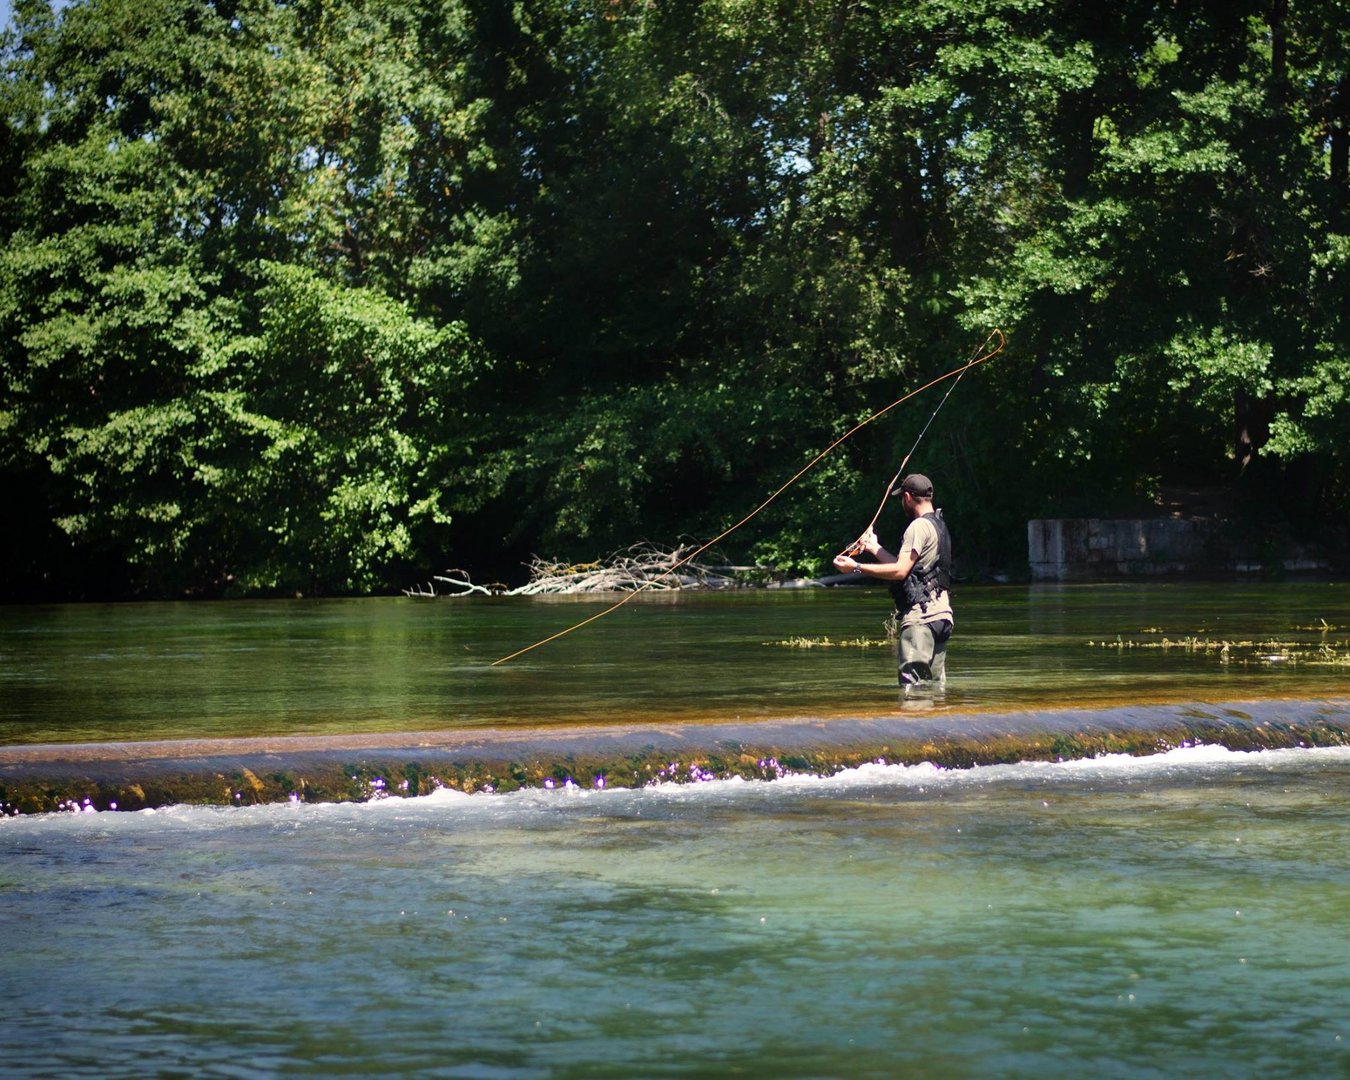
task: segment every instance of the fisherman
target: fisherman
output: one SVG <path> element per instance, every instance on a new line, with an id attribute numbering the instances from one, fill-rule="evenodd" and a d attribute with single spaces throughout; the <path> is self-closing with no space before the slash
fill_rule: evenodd
<path id="1" fill-rule="evenodd" d="M 915 473 L 907 475 L 889 495 L 900 496 L 910 521 L 904 533 L 898 557 L 882 547 L 873 529 L 869 528 L 847 551 L 835 557 L 834 566 L 843 573 L 859 573 L 889 582 L 900 625 L 898 680 L 903 687 L 930 680 L 941 686 L 945 681 L 945 655 L 954 620 L 950 597 L 951 541 L 940 511 L 933 508 L 933 485 L 925 475 Z M 866 550 L 877 562 L 861 563 L 854 557 Z"/>

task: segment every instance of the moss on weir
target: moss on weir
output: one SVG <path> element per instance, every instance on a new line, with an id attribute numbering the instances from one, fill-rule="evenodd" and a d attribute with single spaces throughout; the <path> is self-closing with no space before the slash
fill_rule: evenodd
<path id="1" fill-rule="evenodd" d="M 156 754 L 130 761 L 106 748 L 84 747 L 70 757 L 19 748 L 0 751 L 0 814 L 146 809 L 175 804 L 238 806 L 291 802 L 358 802 L 425 795 L 445 788 L 468 794 L 500 794 L 526 789 L 631 788 L 668 783 L 698 783 L 734 777 L 767 781 L 791 774 L 830 775 L 871 762 L 912 765 L 927 762 L 951 770 L 1024 761 L 1057 761 L 1117 754 L 1141 756 L 1201 743 L 1237 750 L 1350 745 L 1350 702 L 1257 702 L 1239 709 L 1206 705 L 986 716 L 938 716 L 922 720 L 892 717 L 843 721 L 807 721 L 675 728 L 658 732 L 614 728 L 489 736 L 445 733 L 439 745 L 375 745 L 358 752 L 334 749 L 329 739 L 298 740 L 289 751 L 257 750 L 250 754 L 229 744 L 208 744 L 194 753 L 173 754 L 174 744 L 158 744 Z"/>

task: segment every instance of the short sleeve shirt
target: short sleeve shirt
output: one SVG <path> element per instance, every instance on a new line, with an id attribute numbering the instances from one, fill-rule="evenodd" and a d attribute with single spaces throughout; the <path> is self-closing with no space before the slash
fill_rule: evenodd
<path id="1" fill-rule="evenodd" d="M 900 557 L 904 558 L 910 550 L 918 551 L 918 559 L 911 573 L 930 570 L 937 562 L 939 555 L 939 540 L 936 528 L 930 520 L 920 517 L 911 521 L 905 531 L 900 548 Z M 902 626 L 907 626 L 944 620 L 955 621 L 949 594 L 944 589 L 925 605 L 926 610 L 922 610 L 916 605 L 903 613 Z"/>

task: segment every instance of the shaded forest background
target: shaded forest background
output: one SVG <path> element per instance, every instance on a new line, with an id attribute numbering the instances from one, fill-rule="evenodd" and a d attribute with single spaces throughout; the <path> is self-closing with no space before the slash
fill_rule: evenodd
<path id="1" fill-rule="evenodd" d="M 389 591 L 454 565 L 482 580 L 519 580 L 529 554 L 588 560 L 636 541 L 709 537 L 740 517 L 852 423 L 968 356 L 994 325 L 1008 332 L 1006 353 L 967 376 L 911 463 L 934 478 L 968 573 L 1025 570 L 1027 517 L 1148 512 L 1171 487 L 1217 488 L 1254 543 L 1306 540 L 1344 551 L 1350 498 L 1350 137 L 1350 2 L 1338 0 L 921 0 L 891 4 L 850 0 L 80 0 L 64 5 L 18 0 L 2 46 L 5 134 L 0 162 L 0 474 L 4 511 L 0 596 L 10 599 Z M 814 573 L 861 528 L 942 391 L 936 390 L 866 429 L 726 544 L 728 557 Z"/>

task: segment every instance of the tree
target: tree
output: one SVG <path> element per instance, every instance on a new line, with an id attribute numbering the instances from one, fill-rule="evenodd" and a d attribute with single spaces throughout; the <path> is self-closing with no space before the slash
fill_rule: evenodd
<path id="1" fill-rule="evenodd" d="M 635 541 L 720 532 L 859 418 L 961 360 L 996 325 L 1010 335 L 1005 355 L 967 380 L 914 462 L 935 478 L 971 563 L 1017 570 L 1026 515 L 1147 511 L 1163 483 L 1230 484 L 1261 502 L 1276 494 L 1306 532 L 1343 520 L 1350 488 L 1347 454 L 1347 28 L 1343 0 L 1178 4 L 1125 0 L 1106 11 L 1078 0 L 931 0 L 919 5 L 865 5 L 846 0 L 589 0 L 322 2 L 314 0 L 21 0 L 3 50 L 6 131 L 0 183 L 0 469 L 19 528 L 5 531 L 5 584 L 105 578 L 113 594 L 378 588 L 408 563 L 464 565 L 505 576 L 530 553 L 589 558 Z M 867 429 L 736 536 L 731 553 L 816 570 L 866 516 L 937 400 L 935 394 Z"/>
<path id="2" fill-rule="evenodd" d="M 375 587 L 416 543 L 443 546 L 451 477 L 463 474 L 462 410 L 481 357 L 460 323 L 427 324 L 378 292 L 341 284 L 399 259 L 406 229 L 381 211 L 391 193 L 372 179 L 400 169 L 381 140 L 338 117 L 313 76 L 348 75 L 352 53 L 381 35 L 345 34 L 340 50 L 304 52 L 305 35 L 324 37 L 302 12 L 261 3 L 218 8 L 177 0 L 109 1 L 70 6 L 57 21 L 43 5 L 20 5 L 5 81 L 8 127 L 19 135 L 20 169 L 5 202 L 6 243 L 0 292 L 4 385 L 3 467 L 34 530 L 6 536 L 9 586 L 42 573 L 51 587 L 84 590 L 363 589 Z M 304 343 L 282 336 L 281 311 L 323 337 Z M 296 256 L 317 270 L 281 269 L 267 255 Z M 378 136 L 406 124 L 369 120 Z M 283 473 L 300 486 L 289 495 L 278 486 Z M 359 93 L 344 100 L 366 120 Z"/>

